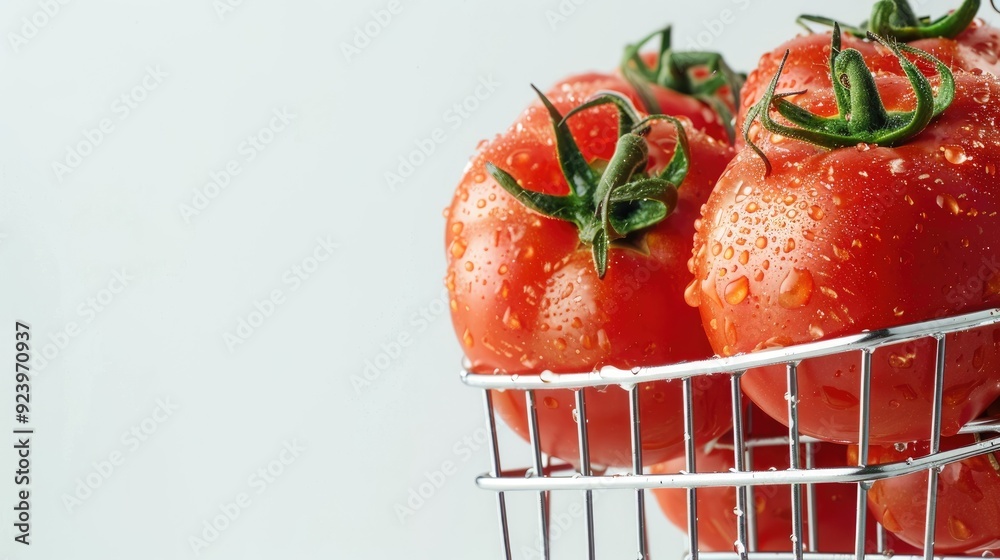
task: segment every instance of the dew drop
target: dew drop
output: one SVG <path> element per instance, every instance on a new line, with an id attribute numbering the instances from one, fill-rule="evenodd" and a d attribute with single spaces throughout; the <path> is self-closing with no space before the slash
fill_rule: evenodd
<path id="1" fill-rule="evenodd" d="M 748 263 L 749 259 L 749 251 L 745 250 L 743 250 L 740 254 L 738 258 L 739 263 L 745 265 Z"/>
<path id="2" fill-rule="evenodd" d="M 815 341 L 823 337 L 825 333 L 821 327 L 817 325 L 809 325 L 809 331 L 810 335 Z"/>
<path id="3" fill-rule="evenodd" d="M 755 242 L 755 246 L 760 249 L 763 249 L 767 247 L 768 242 L 766 237 L 763 236 L 759 236 Z"/>
<path id="4" fill-rule="evenodd" d="M 553 341 L 553 344 L 557 350 L 562 351 L 567 348 L 567 341 L 563 338 L 558 338 Z"/>
<path id="5" fill-rule="evenodd" d="M 500 296 L 505 299 L 508 298 L 510 290 L 510 285 L 508 281 L 504 280 L 498 289 Z"/>
<path id="6" fill-rule="evenodd" d="M 485 207 L 487 203 L 485 199 L 479 199 L 476 204 L 477 208 L 481 208 L 480 209 Z"/>
<path id="7" fill-rule="evenodd" d="M 786 242 L 784 249 L 784 253 L 789 253 L 795 249 L 796 245 L 796 244 L 794 240 L 795 239 L 789 238 Z"/>
<path id="8" fill-rule="evenodd" d="M 962 211 L 956 199 L 951 195 L 946 193 L 936 196 L 936 202 L 939 207 L 947 210 L 954 215 L 960 215 Z"/>
<path id="9" fill-rule="evenodd" d="M 824 218 L 825 214 L 824 210 L 818 205 L 814 205 L 809 208 L 808 213 L 809 217 L 816 221 L 820 221 Z"/>
<path id="10" fill-rule="evenodd" d="M 685 287 L 684 296 L 685 302 L 692 307 L 699 307 L 701 304 L 701 292 L 698 279 L 694 279 Z"/>
<path id="11" fill-rule="evenodd" d="M 460 238 L 456 238 L 451 245 L 450 252 L 453 258 L 458 259 L 463 257 L 466 251 L 467 247 L 467 243 L 464 239 Z"/>
<path id="12" fill-rule="evenodd" d="M 950 163 L 957 165 L 964 163 L 968 158 L 962 146 L 956 145 L 946 145 L 941 147 L 941 151 L 943 151 L 946 160 Z"/>
<path id="13" fill-rule="evenodd" d="M 950 516 L 948 520 L 948 532 L 954 539 L 962 541 L 967 540 L 972 537 L 972 531 L 968 526 L 968 525 L 956 517 Z"/>
<path id="14" fill-rule="evenodd" d="M 512 313 L 509 306 L 506 310 L 502 319 L 504 324 L 510 328 L 514 330 L 519 330 L 521 327 L 521 321 L 516 313 Z"/>
<path id="15" fill-rule="evenodd" d="M 472 335 L 469 329 L 466 329 L 463 335 L 463 341 L 464 345 L 468 348 L 472 348 L 474 345 L 474 340 Z"/>
<path id="16" fill-rule="evenodd" d="M 891 353 L 888 359 L 888 362 L 891 367 L 898 369 L 907 369 L 912 367 L 915 356 L 913 353 L 907 353 L 903 354 Z"/>
<path id="17" fill-rule="evenodd" d="M 787 309 L 793 309 L 802 307 L 809 303 L 813 291 L 814 285 L 813 277 L 807 269 L 793 268 L 788 274 L 782 282 L 779 288 L 779 305 Z"/>
<path id="18" fill-rule="evenodd" d="M 504 264 L 499 267 L 497 271 L 499 275 L 505 275 L 508 271 L 508 265 Z"/>
<path id="19" fill-rule="evenodd" d="M 464 265 L 465 270 L 471 272 L 475 269 L 475 264 L 470 261 L 466 261 Z"/>
<path id="20" fill-rule="evenodd" d="M 723 255 L 723 259 L 729 260 L 733 257 L 734 253 L 734 249 L 730 246 L 728 247 L 727 247 Z"/>

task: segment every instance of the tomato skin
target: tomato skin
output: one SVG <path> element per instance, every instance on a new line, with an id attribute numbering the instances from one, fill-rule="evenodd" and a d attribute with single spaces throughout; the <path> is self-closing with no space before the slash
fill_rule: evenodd
<path id="1" fill-rule="evenodd" d="M 1000 81 L 992 77 L 956 73 L 956 96 L 952 106 L 917 137 L 896 148 L 866 146 L 828 150 L 801 142 L 762 135 L 761 145 L 774 169 L 765 179 L 761 160 L 749 150 L 743 150 L 726 170 L 707 204 L 696 235 L 692 271 L 696 277 L 686 293 L 690 304 L 699 305 L 710 341 L 717 353 L 728 355 L 834 337 L 1000 306 L 1000 267 L 995 248 L 1000 232 L 1000 197 L 992 186 L 1000 160 L 1000 142 L 989 124 L 1000 118 L 1000 104 L 985 101 L 1000 98 Z M 925 438 L 929 435 L 935 344 L 924 340 L 876 351 L 873 356 L 871 442 L 887 444 Z M 861 356 L 857 354 L 807 360 L 799 366 L 800 428 L 803 433 L 830 441 L 857 442 Z M 942 433 L 953 436 L 963 424 L 980 414 L 1000 393 L 1000 329 L 992 328 L 948 336 Z M 783 367 L 749 371 L 742 380 L 745 393 L 770 415 L 783 420 L 787 404 Z M 877 83 L 890 110 L 905 110 L 913 106 L 913 97 L 903 77 L 881 76 Z"/>
<path id="2" fill-rule="evenodd" d="M 778 93 L 805 90 L 802 94 L 788 98 L 797 104 L 810 105 L 821 103 L 815 110 L 822 111 L 825 103 L 835 113 L 835 105 L 826 93 L 831 89 L 830 55 L 832 32 L 799 35 L 761 56 L 757 67 L 750 72 L 740 94 L 740 104 L 736 130 L 741 130 L 749 108 L 759 101 L 778 69 L 785 52 L 789 50 L 789 57 L 776 89 Z M 986 73 L 1000 76 L 1000 29 L 992 27 L 977 19 L 955 39 L 923 39 L 907 43 L 935 56 L 955 72 Z M 841 35 L 842 49 L 852 48 L 861 52 L 873 73 L 880 74 L 904 75 L 899 63 L 891 52 L 871 42 L 845 33 Z M 926 76 L 935 76 L 933 67 L 923 59 L 910 56 Z M 743 147 L 746 143 L 738 134 L 737 147 Z M 750 139 L 757 141 L 755 132 Z"/>
<path id="3" fill-rule="evenodd" d="M 818 552 L 854 552 L 857 494 L 856 486 L 849 484 L 818 484 L 816 488 L 816 509 L 819 526 L 817 530 Z M 737 518 L 734 512 L 736 494 L 734 487 L 701 488 L 697 491 L 699 548 L 703 551 L 731 551 L 737 534 Z M 792 532 L 791 492 L 788 485 L 756 486 L 753 491 L 757 523 L 758 550 L 762 552 L 788 552 L 793 548 L 789 538 Z M 687 530 L 686 489 L 657 489 L 652 491 L 664 513 L 673 524 L 683 530 Z M 752 470 L 763 471 L 772 468 L 783 471 L 790 466 L 788 446 L 759 446 L 754 449 Z M 707 452 L 700 447 L 696 454 L 697 472 L 726 472 L 735 467 L 732 449 L 716 448 Z M 814 463 L 817 468 L 845 466 L 846 446 L 829 443 L 814 444 Z M 754 437 L 787 436 L 787 429 L 759 412 L 754 419 Z M 684 458 L 678 458 L 650 468 L 652 474 L 675 473 L 685 469 Z M 875 521 L 869 517 L 866 538 L 867 552 L 877 552 Z M 885 546 L 897 554 L 915 553 L 911 547 L 890 537 Z M 805 491 L 802 487 L 803 539 L 808 535 Z M 805 461 L 805 447 L 801 446 L 801 461 Z M 723 438 L 731 446 L 731 435 Z"/>
<path id="4" fill-rule="evenodd" d="M 936 554 L 977 553 L 1000 547 L 1000 463 L 993 463 L 999 458 L 994 454 L 993 462 L 987 454 L 946 465 L 939 474 L 934 546 Z M 924 544 L 926 497 L 928 474 L 924 472 L 875 482 L 868 494 L 869 511 L 888 530 L 904 541 L 918 547 Z M 929 454 L 929 443 L 910 443 L 904 451 L 897 451 L 893 446 L 874 446 L 869 448 L 869 463 L 873 465 L 904 461 L 908 458 L 923 456 Z M 971 434 L 941 439 L 941 450 L 953 449 L 973 443 L 976 439 Z M 851 445 L 851 457 L 857 457 L 857 446 Z"/>
<path id="5" fill-rule="evenodd" d="M 687 133 L 692 155 L 691 171 L 680 187 L 677 210 L 642 236 L 642 250 L 611 248 L 606 278 L 598 279 L 590 248 L 581 245 L 575 225 L 532 212 L 505 192 L 484 169 L 492 161 L 518 179 L 525 188 L 553 194 L 567 194 L 568 187 L 558 165 L 551 122 L 539 103 L 533 105 L 503 134 L 483 148 L 466 169 L 447 214 L 446 244 L 449 263 L 446 284 L 450 293 L 453 325 L 474 373 L 529 373 L 590 371 L 605 365 L 627 368 L 709 357 L 712 351 L 699 327 L 698 313 L 684 305 L 681 295 L 688 276 L 685 267 L 695 217 L 733 151 L 728 145 L 690 128 Z M 630 465 L 627 393 L 617 388 L 587 389 L 591 460 L 600 465 Z M 662 461 L 680 451 L 682 443 L 681 384 L 661 382 L 641 386 L 644 432 L 643 444 L 648 462 Z M 578 461 L 573 393 L 569 391 L 538 392 L 541 444 L 543 451 L 569 461 Z M 617 115 L 607 106 L 575 115 L 568 123 L 587 161 L 611 158 L 617 138 Z M 634 91 L 620 78 L 591 74 L 555 85 L 547 97 L 564 114 L 599 90 L 615 90 L 635 98 Z M 699 437 L 714 438 L 730 427 L 727 380 L 720 376 L 695 383 L 695 400 L 724 403 L 720 406 L 708 405 L 700 414 Z M 528 436 L 524 394 L 520 390 L 494 393 L 496 411 L 519 435 Z M 672 156 L 677 134 L 669 124 L 659 122 L 649 131 L 650 168 L 663 168 Z"/>

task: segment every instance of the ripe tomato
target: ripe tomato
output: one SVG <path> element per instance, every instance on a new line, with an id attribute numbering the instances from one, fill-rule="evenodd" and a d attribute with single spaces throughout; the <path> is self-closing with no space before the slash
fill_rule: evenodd
<path id="1" fill-rule="evenodd" d="M 808 106 L 830 102 L 824 95 L 831 87 L 831 75 L 829 65 L 831 54 L 831 32 L 800 35 L 784 43 L 761 57 L 758 66 L 749 74 L 740 94 L 741 100 L 736 129 L 741 128 L 749 109 L 760 99 L 778 68 L 785 52 L 789 53 L 785 71 L 778 82 L 777 92 L 803 92 L 793 98 L 800 105 Z M 912 46 L 927 52 L 939 59 L 954 71 L 1000 75 L 1000 30 L 986 24 L 983 20 L 964 17 L 955 22 L 959 27 L 951 26 L 948 36 L 934 36 L 923 38 L 903 38 Z M 852 48 L 861 52 L 873 72 L 903 75 L 893 53 L 874 42 L 859 37 L 865 29 L 852 32 L 846 31 L 841 34 L 842 48 Z M 889 37 L 898 36 L 903 29 L 871 29 L 871 31 Z M 912 58 L 924 73 L 933 73 L 933 67 L 925 61 Z M 978 3 L 967 0 L 964 4 L 970 4 L 971 14 L 975 13 Z M 920 24 L 906 29 L 921 29 Z M 742 146 L 742 138 L 737 138 L 737 145 Z"/>
<path id="2" fill-rule="evenodd" d="M 618 73 L 632 85 L 641 100 L 641 105 L 647 113 L 654 114 L 658 113 L 688 116 L 695 127 L 718 139 L 731 142 L 735 139 L 734 118 L 744 77 L 731 70 L 719 54 L 708 52 L 689 52 L 673 50 L 671 44 L 671 26 L 650 35 L 627 48 Z M 644 46 L 658 36 L 661 41 L 656 52 L 641 52 Z"/>
<path id="3" fill-rule="evenodd" d="M 856 486 L 849 484 L 817 484 L 816 488 L 817 536 L 818 552 L 854 552 L 857 494 Z M 732 487 L 700 488 L 697 493 L 699 547 L 703 551 L 731 551 L 737 536 L 736 493 Z M 753 499 L 756 516 L 758 550 L 762 552 L 791 552 L 792 516 L 790 487 L 783 485 L 754 487 Z M 725 445 L 709 450 L 700 447 L 695 457 L 698 472 L 727 472 L 735 466 L 731 435 L 723 437 Z M 667 518 L 681 530 L 687 531 L 686 489 L 671 489 L 652 490 Z M 758 471 L 788 469 L 790 464 L 788 445 L 755 447 L 750 469 Z M 817 468 L 845 466 L 846 446 L 822 442 L 814 445 L 814 463 Z M 754 417 L 753 438 L 788 436 L 788 429 L 759 412 Z M 679 458 L 651 467 L 652 474 L 676 473 L 685 468 L 684 458 Z M 869 517 L 866 536 L 866 551 L 877 553 L 875 521 Z M 916 552 L 910 547 L 893 539 L 886 541 L 886 548 L 897 554 Z M 806 516 L 806 489 L 802 487 L 803 539 L 808 535 L 808 520 Z M 803 445 L 800 456 L 804 467 L 806 449 Z M 808 542 L 804 540 L 804 549 L 808 550 Z"/>
<path id="4" fill-rule="evenodd" d="M 938 483 L 934 550 L 935 554 L 977 553 L 1000 547 L 1000 454 L 979 456 L 946 465 L 939 474 Z M 907 543 L 923 547 L 925 534 L 928 476 L 925 472 L 877 481 L 868 493 L 869 508 L 875 518 L 888 530 Z M 869 450 L 869 463 L 874 465 L 904 461 L 908 458 L 929 455 L 929 443 L 923 442 L 910 444 L 901 449 L 890 446 L 872 446 Z M 941 439 L 941 450 L 949 450 L 973 443 L 976 439 L 971 434 Z M 857 458 L 857 446 L 852 444 L 850 452 L 852 458 Z"/>
<path id="5" fill-rule="evenodd" d="M 692 271 L 696 277 L 686 292 L 689 303 L 699 305 L 712 346 L 722 356 L 818 340 L 994 307 L 1000 304 L 1000 267 L 994 247 L 1000 232 L 1000 199 L 992 187 L 1000 160 L 1000 144 L 992 126 L 1000 116 L 1000 82 L 993 77 L 957 73 L 952 104 L 925 128 L 908 131 L 914 136 L 891 147 L 857 141 L 855 146 L 831 149 L 792 139 L 789 124 L 760 134 L 757 145 L 770 163 L 770 174 L 752 149 L 744 149 L 724 173 L 704 210 L 696 235 Z M 925 438 L 929 435 L 935 344 L 924 340 L 880 349 L 874 353 L 871 393 L 871 442 L 888 444 Z M 799 369 L 801 432 L 830 441 L 858 441 L 860 356 L 855 354 L 803 361 Z M 953 435 L 1000 394 L 1000 330 L 992 328 L 948 336 L 942 434 Z M 929 119 L 930 85 L 918 87 L 898 75 L 872 74 L 856 66 L 851 71 L 852 89 L 847 92 L 858 113 L 843 129 L 868 120 L 878 98 L 863 99 L 865 93 L 877 90 L 896 119 L 921 102 Z M 749 371 L 742 385 L 748 396 L 773 417 L 783 418 L 786 405 L 783 367 Z M 838 112 L 834 91 L 815 91 L 811 103 L 799 107 L 833 118 Z M 841 56 L 855 64 L 857 51 L 843 49 Z M 939 101 L 950 88 L 942 81 L 938 91 Z"/>
<path id="6" fill-rule="evenodd" d="M 510 174 L 526 191 L 562 195 L 571 192 L 558 158 L 552 119 L 541 102 L 528 108 L 507 132 L 482 147 L 465 171 L 447 214 L 446 243 L 448 258 L 447 284 L 454 327 L 474 373 L 532 373 L 589 371 L 607 365 L 625 368 L 709 357 L 712 351 L 699 327 L 697 312 L 685 306 L 681 297 L 687 274 L 684 267 L 696 214 L 733 152 L 728 145 L 686 125 L 691 167 L 676 193 L 676 206 L 666 219 L 610 244 L 605 277 L 600 279 L 591 250 L 574 224 L 533 211 L 509 194 L 490 173 L 488 162 Z M 626 465 L 630 463 L 628 404 L 626 391 L 587 389 L 591 460 L 598 465 Z M 641 387 L 643 446 L 648 462 L 659 462 L 676 454 L 682 447 L 681 383 L 658 382 Z M 546 391 L 538 395 L 542 450 L 567 461 L 578 461 L 574 395 L 569 391 Z M 619 117 L 610 107 L 596 107 L 573 116 L 566 122 L 586 164 L 600 170 L 615 156 Z M 696 415 L 698 437 L 712 439 L 731 427 L 726 380 L 720 376 L 695 383 L 695 400 L 704 404 Z M 626 82 L 613 76 L 589 75 L 558 83 L 546 96 L 562 115 L 599 90 L 614 90 L 636 101 L 636 93 Z M 674 154 L 678 136 L 673 126 L 655 121 L 644 137 L 649 159 L 635 171 L 653 173 L 665 169 Z M 520 390 L 494 393 L 494 402 L 500 416 L 521 436 L 528 437 L 525 396 Z"/>

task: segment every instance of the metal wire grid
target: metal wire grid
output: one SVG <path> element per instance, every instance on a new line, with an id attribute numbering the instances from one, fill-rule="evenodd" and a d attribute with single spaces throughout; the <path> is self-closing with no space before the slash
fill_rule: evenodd
<path id="1" fill-rule="evenodd" d="M 639 559 L 650 558 L 645 513 L 645 490 L 655 488 L 686 488 L 689 556 L 690 560 L 840 560 L 865 558 L 867 493 L 874 481 L 928 470 L 925 547 L 923 556 L 895 556 L 900 559 L 967 558 L 933 556 L 938 474 L 946 464 L 1000 450 L 1000 435 L 949 451 L 939 450 L 947 334 L 987 327 L 1000 322 L 1000 308 L 982 311 L 799 345 L 731 357 L 625 370 L 608 366 L 590 373 L 519 375 L 495 375 L 460 372 L 464 384 L 483 390 L 490 445 L 490 472 L 476 478 L 478 487 L 496 492 L 503 559 L 513 559 L 505 492 L 526 491 L 537 492 L 541 556 L 548 559 L 551 553 L 549 505 L 551 491 L 583 491 L 588 558 L 596 559 L 593 490 L 633 490 L 635 494 L 636 544 Z M 797 368 L 801 360 L 858 351 L 861 364 L 858 467 L 814 468 L 812 446 L 816 441 L 790 428 L 788 438 L 748 439 L 743 424 L 745 406 L 741 389 L 741 376 L 749 369 L 774 365 L 785 365 L 788 394 L 788 416 L 791 427 L 798 424 Z M 868 465 L 870 393 L 872 353 L 879 347 L 915 340 L 929 337 L 936 342 L 936 374 L 932 408 L 929 455 L 901 463 Z M 685 472 L 673 474 L 649 475 L 643 473 L 638 385 L 656 380 L 682 380 L 685 441 Z M 698 375 L 726 374 L 730 376 L 735 469 L 726 473 L 697 473 L 693 427 L 692 379 Z M 632 469 L 627 475 L 594 475 L 589 455 L 585 388 L 618 385 L 628 392 L 631 424 Z M 574 467 L 550 463 L 540 450 L 536 391 L 567 389 L 575 391 L 580 460 L 578 473 L 558 475 Z M 814 483 L 854 483 L 858 484 L 855 553 L 837 554 L 817 550 L 818 530 Z M 496 390 L 525 390 L 532 461 L 531 468 L 503 471 L 491 390 Z M 737 526 L 737 537 L 732 554 L 698 551 L 696 488 L 735 487 L 736 496 Z M 789 485 L 792 497 L 792 532 L 789 553 L 757 552 L 755 508 L 749 506 L 754 486 Z M 749 471 L 754 447 L 766 445 L 788 445 L 791 469 L 779 471 Z M 1000 419 L 972 421 L 962 429 L 962 433 L 1000 433 Z M 878 549 L 883 552 L 885 532 L 880 526 L 877 535 Z M 809 520 L 807 534 L 803 534 L 803 515 Z M 800 444 L 805 446 L 804 458 L 800 456 Z M 805 513 L 801 504 L 805 489 Z"/>

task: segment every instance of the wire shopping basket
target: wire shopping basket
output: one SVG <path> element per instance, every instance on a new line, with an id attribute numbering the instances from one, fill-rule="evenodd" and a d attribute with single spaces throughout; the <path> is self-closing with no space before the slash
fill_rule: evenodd
<path id="1" fill-rule="evenodd" d="M 935 556 L 933 546 L 937 504 L 938 476 L 944 465 L 1000 450 L 1000 418 L 982 418 L 966 424 L 960 432 L 977 434 L 975 443 L 944 451 L 940 447 L 947 335 L 981 329 L 1000 323 L 1000 309 L 992 309 L 842 337 L 729 357 L 627 370 L 608 367 L 587 373 L 522 375 L 476 374 L 464 369 L 460 375 L 467 386 L 483 390 L 491 459 L 490 472 L 477 477 L 477 486 L 496 493 L 503 558 L 512 559 L 511 534 L 506 496 L 508 492 L 536 492 L 540 545 L 539 556 L 548 559 L 552 553 L 550 503 L 552 491 L 583 491 L 588 558 L 596 558 L 593 492 L 600 490 L 633 491 L 637 558 L 650 559 L 645 500 L 647 490 L 659 488 L 686 488 L 689 559 L 694 560 L 782 560 L 791 559 L 830 560 L 865 559 L 866 551 L 867 492 L 879 480 L 927 471 L 926 525 L 923 556 L 896 556 L 896 558 L 966 558 L 974 556 Z M 860 366 L 858 456 L 857 466 L 814 468 L 810 448 L 817 441 L 790 429 L 787 437 L 760 439 L 745 430 L 744 415 L 747 406 L 741 390 L 741 376 L 748 370 L 768 366 L 786 367 L 789 426 L 798 426 L 798 365 L 803 360 L 846 353 L 857 354 Z M 880 347 L 924 339 L 935 343 L 935 372 L 929 454 L 897 463 L 869 464 L 868 450 L 871 406 L 872 353 Z M 638 390 L 644 383 L 663 380 L 682 381 L 686 470 L 675 473 L 647 474 L 643 470 Z M 693 379 L 706 375 L 728 375 L 730 380 L 735 468 L 727 472 L 697 472 L 693 434 Z M 584 388 L 619 385 L 627 391 L 631 432 L 631 471 L 613 475 L 594 471 L 589 452 L 586 400 Z M 823 483 L 853 483 L 858 487 L 854 554 L 818 550 L 815 485 Z M 575 393 L 580 465 L 555 464 L 541 452 L 537 403 L 546 391 L 569 389 Z M 736 489 L 735 510 L 739 512 L 733 552 L 699 552 L 696 493 L 698 488 L 726 487 Z M 532 463 L 529 468 L 504 469 L 491 390 L 524 390 Z M 755 487 L 782 485 L 791 490 L 792 531 L 787 552 L 757 552 L 756 508 L 748 507 Z M 788 445 L 791 469 L 754 471 L 748 454 L 757 446 Z M 869 558 L 890 556 L 885 547 L 885 529 L 877 527 L 878 554 L 867 553 Z"/>

